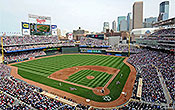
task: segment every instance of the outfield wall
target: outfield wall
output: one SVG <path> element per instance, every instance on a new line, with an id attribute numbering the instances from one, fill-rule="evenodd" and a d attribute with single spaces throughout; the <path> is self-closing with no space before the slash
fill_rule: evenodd
<path id="1" fill-rule="evenodd" d="M 105 47 L 106 48 L 102 47 L 83 47 L 85 48 L 79 47 L 75 47 L 65 46 L 63 47 L 56 47 L 44 49 L 40 49 L 41 50 L 42 50 L 47 54 L 44 56 L 47 56 L 61 54 L 65 54 L 78 53 L 93 54 L 100 54 L 107 55 L 122 56 L 128 56 L 128 52 L 118 52 L 110 51 L 106 51 L 107 48 Z M 25 58 L 27 59 L 20 59 L 9 62 L 4 61 L 5 64 L 13 63 L 15 62 L 19 62 L 31 59 L 29 58 Z M 20 53 L 19 52 L 19 51 L 14 51 L 10 53 L 9 52 L 5 52 L 5 55 L 16 53 Z M 35 49 L 31 50 L 20 51 L 21 52 L 27 52 L 34 51 Z M 43 56 L 38 56 L 36 57 L 32 57 L 35 58 L 41 57 Z M 36 51 L 37 50 L 38 50 L 37 48 Z"/>

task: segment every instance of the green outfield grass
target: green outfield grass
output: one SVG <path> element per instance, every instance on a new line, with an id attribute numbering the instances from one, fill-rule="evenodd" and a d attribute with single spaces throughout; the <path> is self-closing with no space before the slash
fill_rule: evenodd
<path id="1" fill-rule="evenodd" d="M 111 79 L 112 75 L 105 72 L 102 72 L 90 70 L 82 70 L 70 76 L 69 77 L 66 81 L 72 82 L 75 83 L 86 86 L 93 88 L 98 87 L 104 87 L 107 82 Z M 92 79 L 87 79 L 86 76 L 93 76 L 96 78 Z"/>
<path id="2" fill-rule="evenodd" d="M 16 64 L 12 65 L 18 67 L 18 72 L 22 77 L 53 87 L 73 94 L 78 95 L 82 97 L 88 98 L 95 101 L 101 102 L 105 102 L 102 97 L 97 95 L 93 93 L 93 91 L 88 89 L 62 82 L 62 86 L 58 85 L 59 81 L 47 78 L 49 75 L 59 70 L 76 66 L 94 65 L 101 66 L 113 67 L 114 68 L 120 69 L 120 71 L 108 87 L 109 91 L 110 89 L 110 94 L 107 96 L 110 96 L 112 100 L 110 101 L 117 99 L 120 95 L 127 79 L 129 75 L 130 71 L 129 67 L 125 64 L 124 65 L 123 60 L 126 58 L 109 56 L 95 55 L 62 55 L 60 56 L 59 56 L 44 58 Z M 96 71 L 88 70 L 84 70 L 76 73 L 70 76 L 67 80 L 68 81 L 90 87 L 105 86 L 106 82 L 113 76 L 106 73 Z M 92 71 L 97 79 L 86 80 L 85 82 L 85 76 L 92 74 Z M 71 87 L 77 88 L 77 90 L 75 91 L 71 91 L 70 88 Z M 116 81 L 120 81 L 120 85 L 116 85 Z M 123 74 L 122 78 L 121 79 L 120 75 Z"/>

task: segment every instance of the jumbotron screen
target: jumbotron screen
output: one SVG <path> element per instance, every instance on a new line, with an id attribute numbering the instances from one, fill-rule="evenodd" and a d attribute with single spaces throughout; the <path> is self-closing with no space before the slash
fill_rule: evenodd
<path id="1" fill-rule="evenodd" d="M 47 33 L 50 32 L 50 25 L 47 25 L 37 24 L 37 32 L 43 33 Z"/>
<path id="2" fill-rule="evenodd" d="M 39 24 L 31 23 L 30 24 L 30 34 L 33 35 L 50 35 L 51 33 L 51 29 L 50 25 Z"/>

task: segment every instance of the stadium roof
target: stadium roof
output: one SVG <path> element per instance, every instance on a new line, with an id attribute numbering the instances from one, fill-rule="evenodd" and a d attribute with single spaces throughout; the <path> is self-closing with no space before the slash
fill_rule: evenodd
<path id="1" fill-rule="evenodd" d="M 146 31 L 147 32 L 150 31 L 148 32 L 153 33 L 154 31 L 160 29 L 158 28 L 140 28 L 138 29 L 133 29 L 131 32 L 131 34 L 138 35 L 144 35 Z"/>
<path id="2" fill-rule="evenodd" d="M 160 26 L 170 25 L 174 25 L 175 23 L 175 17 L 167 20 L 166 20 L 158 22 L 153 24 L 153 26 L 157 27 Z"/>

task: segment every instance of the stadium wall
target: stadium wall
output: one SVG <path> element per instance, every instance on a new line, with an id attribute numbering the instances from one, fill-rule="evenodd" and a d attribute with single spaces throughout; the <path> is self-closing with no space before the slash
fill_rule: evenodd
<path id="1" fill-rule="evenodd" d="M 82 53 L 91 54 L 101 54 L 106 55 L 121 56 L 128 56 L 128 52 L 109 52 L 104 49 L 96 48 L 97 47 L 91 48 L 93 47 L 89 48 L 85 48 L 83 49 L 80 47 L 75 47 L 66 46 L 62 47 L 56 47 L 44 49 L 39 49 L 39 50 L 42 50 L 47 54 L 45 55 L 33 57 L 32 58 L 32 59 L 45 56 L 49 56 L 53 55 L 62 54 L 80 53 L 84 54 Z M 20 51 L 9 52 L 11 53 L 7 52 L 4 54 L 7 55 L 18 53 L 25 52 L 35 51 L 35 49 L 32 50 L 27 50 L 18 52 Z M 15 62 L 19 62 L 31 59 L 31 58 L 27 58 L 23 59 L 20 59 L 8 62 L 4 61 L 5 64 L 13 63 Z M 37 51 L 38 49 L 36 49 Z"/>

